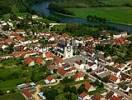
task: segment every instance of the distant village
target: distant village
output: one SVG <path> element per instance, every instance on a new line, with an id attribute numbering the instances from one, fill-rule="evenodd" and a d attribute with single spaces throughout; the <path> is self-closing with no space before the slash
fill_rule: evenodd
<path id="1" fill-rule="evenodd" d="M 11 30 L 15 28 L 14 27 L 13 23 L 1 20 L 0 23 L 0 62 L 5 61 L 9 59 L 19 59 L 22 65 L 24 65 L 29 68 L 34 68 L 34 66 L 41 67 L 46 67 L 49 73 L 43 78 L 41 83 L 32 81 L 23 83 L 17 85 L 16 88 L 24 97 L 27 100 L 48 100 L 45 94 L 44 90 L 49 88 L 55 87 L 60 85 L 58 84 L 64 85 L 69 83 L 69 86 L 74 86 L 79 92 L 75 93 L 77 100 L 132 100 L 132 59 L 124 62 L 120 63 L 114 61 L 112 56 L 106 56 L 104 51 L 96 50 L 96 46 L 99 45 L 104 46 L 108 44 L 112 46 L 120 46 L 128 44 L 131 44 L 132 41 L 130 41 L 127 39 L 130 35 L 126 32 L 115 33 L 111 36 L 107 31 L 101 31 L 103 36 L 107 37 L 107 39 L 97 38 L 91 36 L 79 37 L 73 37 L 66 33 L 59 34 L 53 31 L 41 32 L 34 33 L 30 32 L 33 36 L 33 38 L 28 35 L 24 29 L 19 29 Z M 1 30 L 7 25 L 10 27 L 8 31 Z M 60 24 L 54 23 L 50 23 L 51 26 L 58 25 Z M 31 16 L 36 20 L 37 16 Z M 81 86 L 84 89 L 81 92 Z"/>

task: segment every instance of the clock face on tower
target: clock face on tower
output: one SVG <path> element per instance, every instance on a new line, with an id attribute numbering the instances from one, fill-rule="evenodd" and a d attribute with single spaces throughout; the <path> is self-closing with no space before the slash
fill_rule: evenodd
<path id="1" fill-rule="evenodd" d="M 67 48 L 68 53 L 69 52 L 71 51 L 71 47 L 69 45 Z"/>

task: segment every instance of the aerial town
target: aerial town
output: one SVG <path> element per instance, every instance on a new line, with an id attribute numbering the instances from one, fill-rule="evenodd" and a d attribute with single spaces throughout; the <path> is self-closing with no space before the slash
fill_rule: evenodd
<path id="1" fill-rule="evenodd" d="M 120 58 L 126 56 L 122 55 L 126 48 L 121 48 L 124 50 L 116 50 L 123 46 L 127 46 L 131 48 L 132 44 L 131 38 L 130 40 L 131 35 L 126 32 L 113 33 L 112 35 L 105 30 L 100 33 L 102 37 L 84 36 L 71 36 L 69 33 L 61 32 L 60 33 L 50 30 L 55 26 L 61 27 L 61 23 L 49 23 L 48 28 L 45 32 L 40 32 L 26 31 L 22 29 L 15 28 L 15 24 L 10 19 L 7 21 L 1 20 L 0 23 L 0 95 L 9 95 L 13 93 L 17 95 L 21 95 L 23 99 L 17 99 L 20 100 L 81 100 L 132 100 L 132 66 L 131 51 L 126 51 L 131 58 Z M 32 19 L 36 20 L 39 16 L 32 16 Z M 19 21 L 23 18 L 19 17 L 15 23 L 19 23 Z M 113 51 L 109 48 L 116 47 Z M 28 22 L 29 25 L 34 25 L 30 22 Z M 44 25 L 46 25 L 46 23 L 39 22 Z"/>

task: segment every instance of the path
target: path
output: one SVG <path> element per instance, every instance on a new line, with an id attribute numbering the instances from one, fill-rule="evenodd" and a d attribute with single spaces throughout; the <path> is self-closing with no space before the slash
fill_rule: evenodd
<path id="1" fill-rule="evenodd" d="M 61 79 L 57 79 L 57 82 L 56 82 L 52 84 L 40 85 L 39 84 L 36 86 L 36 90 L 34 94 L 32 94 L 32 95 L 34 99 L 35 100 L 41 100 L 39 96 L 38 95 L 39 92 L 41 92 L 41 88 L 46 87 L 54 86 L 59 84 Z"/>

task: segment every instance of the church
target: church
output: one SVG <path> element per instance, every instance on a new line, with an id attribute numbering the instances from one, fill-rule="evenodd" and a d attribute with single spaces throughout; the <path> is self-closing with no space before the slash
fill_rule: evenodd
<path id="1" fill-rule="evenodd" d="M 70 58 L 73 57 L 73 52 L 74 52 L 71 40 L 67 41 L 64 41 L 63 40 L 59 41 L 59 42 L 55 48 L 53 50 L 54 54 L 64 59 Z"/>

